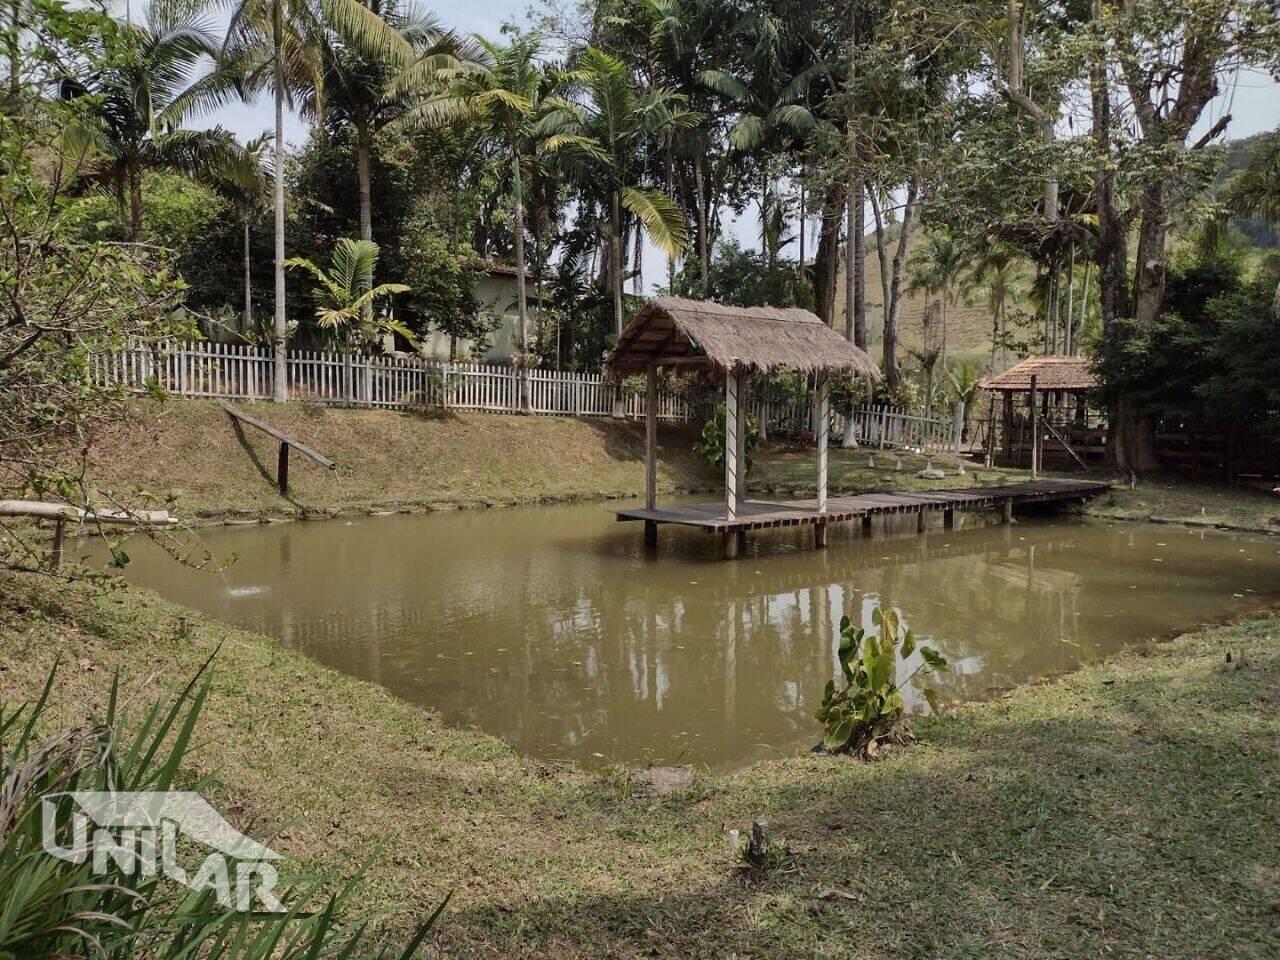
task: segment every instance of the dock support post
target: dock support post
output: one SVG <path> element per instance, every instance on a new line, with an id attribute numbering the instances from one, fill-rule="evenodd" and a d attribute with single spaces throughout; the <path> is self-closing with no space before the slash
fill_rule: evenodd
<path id="1" fill-rule="evenodd" d="M 816 434 L 818 465 L 817 508 L 819 513 L 826 513 L 827 505 L 828 449 L 830 425 L 827 376 L 819 373 L 817 387 L 817 413 Z"/>
<path id="2" fill-rule="evenodd" d="M 944 530 L 954 530 L 955 513 L 954 509 L 950 508 L 944 510 Z"/>
<path id="3" fill-rule="evenodd" d="M 657 464 L 657 421 L 658 387 L 657 377 L 658 369 L 656 363 L 650 363 L 647 370 L 645 421 L 646 425 L 646 509 L 653 510 L 656 506 Z M 646 543 L 650 542 L 648 523 L 646 520 Z M 655 523 L 652 542 L 656 544 L 656 525 Z"/>
<path id="4" fill-rule="evenodd" d="M 1031 467 L 1031 476 L 1032 480 L 1038 479 L 1040 460 L 1040 415 L 1038 404 L 1037 376 L 1033 374 L 1030 378 L 1029 400 L 1032 432 Z"/>
<path id="5" fill-rule="evenodd" d="M 922 534 L 926 531 L 927 517 L 927 512 L 925 508 L 921 508 L 917 514 L 917 532 Z"/>
<path id="6" fill-rule="evenodd" d="M 1007 524 L 1012 523 L 1013 515 L 1013 497 L 1006 497 L 1003 502 L 1002 517 L 1002 523 Z"/>
<path id="7" fill-rule="evenodd" d="M 726 371 L 725 419 L 726 426 L 725 441 L 725 486 L 726 518 L 730 520 L 736 519 L 738 499 L 738 433 L 740 428 L 738 422 L 738 377 L 734 371 Z M 726 554 L 729 549 L 726 542 Z"/>
<path id="8" fill-rule="evenodd" d="M 279 492 L 283 495 L 287 495 L 288 491 L 289 475 L 289 443 L 281 441 L 279 445 L 277 464 L 277 484 Z"/>
<path id="9" fill-rule="evenodd" d="M 736 559 L 739 553 L 740 537 L 740 531 L 732 530 L 726 530 L 723 534 L 723 553 L 724 559 L 729 560 Z"/>
<path id="10" fill-rule="evenodd" d="M 54 531 L 50 557 L 50 568 L 55 571 L 60 568 L 64 554 L 65 520 L 60 518 L 55 521 Z"/>
<path id="11" fill-rule="evenodd" d="M 651 548 L 657 546 L 657 533 L 658 525 L 656 521 L 652 520 L 644 520 L 644 545 Z"/>
<path id="12" fill-rule="evenodd" d="M 873 519 L 872 514 L 865 514 L 862 518 L 862 534 L 864 538 L 868 538 L 872 535 Z"/>
<path id="13" fill-rule="evenodd" d="M 814 525 L 814 533 L 815 549 L 821 549 L 826 548 L 828 544 L 828 526 L 826 521 L 820 521 Z"/>

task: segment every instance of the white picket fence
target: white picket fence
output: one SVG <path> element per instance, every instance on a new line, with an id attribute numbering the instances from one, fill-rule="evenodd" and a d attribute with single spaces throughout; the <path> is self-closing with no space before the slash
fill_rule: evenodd
<path id="1" fill-rule="evenodd" d="M 852 422 L 855 439 L 859 445 L 886 448 L 910 449 L 929 453 L 958 452 L 963 414 L 963 405 L 959 408 L 957 418 L 928 418 L 910 415 L 886 406 L 875 405 L 852 410 Z M 846 417 L 838 412 L 834 418 L 832 433 L 835 437 L 844 435 Z"/>
<path id="2" fill-rule="evenodd" d="M 509 366 L 449 362 L 408 357 L 290 349 L 286 357 L 287 395 L 292 400 L 332 405 L 385 408 L 441 407 L 498 412 L 519 411 L 519 371 Z M 206 342 L 184 342 L 162 347 L 132 346 L 95 356 L 91 377 L 99 385 L 113 384 L 141 392 L 153 384 L 177 396 L 269 401 L 274 393 L 274 357 L 268 348 Z M 608 416 L 614 412 L 615 384 L 600 374 L 534 369 L 527 371 L 531 408 L 533 413 L 581 416 Z M 658 417 L 668 421 L 689 421 L 700 415 L 687 397 L 660 390 Z M 627 416 L 644 416 L 644 394 L 628 390 L 623 396 Z"/>
<path id="3" fill-rule="evenodd" d="M 519 371 L 511 367 L 467 362 L 455 363 L 411 357 L 291 350 L 286 357 L 287 395 L 293 400 L 331 405 L 397 409 L 434 407 L 495 412 L 519 411 Z M 133 345 L 95 356 L 90 374 L 95 383 L 142 392 L 155 385 L 172 394 L 188 397 L 269 400 L 273 395 L 274 359 L 269 348 L 207 342 L 179 342 L 163 346 Z M 531 410 L 536 414 L 602 417 L 613 415 L 616 384 L 600 374 L 534 369 L 528 371 Z M 955 423 L 947 419 L 914 417 L 887 407 L 873 406 L 853 411 L 855 438 L 860 445 L 933 451 L 952 450 L 956 437 Z M 812 432 L 812 399 L 807 397 L 781 403 L 751 400 L 751 412 L 770 434 L 803 434 Z M 707 396 L 701 404 L 690 396 L 659 390 L 657 418 L 673 423 L 705 419 L 717 397 Z M 644 391 L 632 389 L 623 391 L 625 416 L 644 417 Z M 843 437 L 845 413 L 832 410 L 832 437 Z"/>

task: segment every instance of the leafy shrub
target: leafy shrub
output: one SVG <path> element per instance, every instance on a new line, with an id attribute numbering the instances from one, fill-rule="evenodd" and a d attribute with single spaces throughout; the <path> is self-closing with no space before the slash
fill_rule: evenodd
<path id="1" fill-rule="evenodd" d="M 693 446 L 694 452 L 707 463 L 722 471 L 725 467 L 724 455 L 727 429 L 725 404 L 717 406 L 714 416 L 706 421 L 701 432 L 701 437 Z M 745 470 L 749 471 L 753 460 L 753 452 L 758 441 L 758 424 L 755 418 L 748 414 L 745 425 L 740 428 L 746 430 L 745 443 Z"/>
<path id="2" fill-rule="evenodd" d="M 838 689 L 835 679 L 828 682 L 816 717 L 824 724 L 823 747 L 830 752 L 848 752 L 874 759 L 879 753 L 878 742 L 898 735 L 904 710 L 901 688 L 918 674 L 946 669 L 946 660 L 933 648 L 923 645 L 918 647 L 923 662 L 901 684 L 897 680 L 898 658 L 905 662 L 917 648 L 912 630 L 901 631 L 898 615 L 893 609 L 876 608 L 872 620 L 879 628 L 878 635 L 856 627 L 848 616 L 841 617 L 838 656 L 845 686 Z M 921 692 L 936 712 L 937 704 L 935 692 L 926 686 Z"/>

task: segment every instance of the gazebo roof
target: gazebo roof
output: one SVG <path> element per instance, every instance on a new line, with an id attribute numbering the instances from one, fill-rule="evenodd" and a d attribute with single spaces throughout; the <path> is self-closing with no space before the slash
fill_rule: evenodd
<path id="1" fill-rule="evenodd" d="M 788 370 L 823 373 L 850 373 L 879 378 L 879 367 L 864 351 L 852 344 L 810 312 L 799 308 L 738 307 L 664 296 L 650 301 L 624 330 L 606 363 L 611 371 L 622 374 L 642 372 L 653 362 L 728 370 Z"/>
<path id="2" fill-rule="evenodd" d="M 999 392 L 1021 392 L 1030 390 L 1031 377 L 1035 375 L 1038 390 L 1084 391 L 1095 387 L 1098 382 L 1089 358 L 1075 356 L 1035 356 L 1023 360 L 1001 373 L 983 378 L 978 385 L 983 389 Z"/>

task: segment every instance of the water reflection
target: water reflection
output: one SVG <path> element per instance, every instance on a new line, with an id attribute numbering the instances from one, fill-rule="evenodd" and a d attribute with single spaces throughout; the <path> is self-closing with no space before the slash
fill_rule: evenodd
<path id="1" fill-rule="evenodd" d="M 393 517 L 206 531 L 202 537 L 216 553 L 238 556 L 223 578 L 182 568 L 145 546 L 131 547 L 130 579 L 239 625 L 275 635 L 288 645 L 340 670 L 378 682 L 408 699 L 436 708 L 451 722 L 484 728 L 536 756 L 584 762 L 682 759 L 725 767 L 811 743 L 818 731 L 812 715 L 826 680 L 835 672 L 835 626 L 845 611 L 871 625 L 871 609 L 892 602 L 921 638 L 944 651 L 955 667 L 936 684 L 944 698 L 980 699 L 1028 679 L 1063 672 L 1127 643 L 1248 607 L 1280 584 L 1280 551 L 1273 540 L 1174 529 L 1057 521 L 914 534 L 914 519 L 863 542 L 855 525 L 838 529 L 827 552 L 812 552 L 803 531 L 762 534 L 739 562 L 718 561 L 718 541 L 693 531 L 663 529 L 657 559 L 645 558 L 638 527 L 615 523 L 604 506 L 591 505 Z"/>

